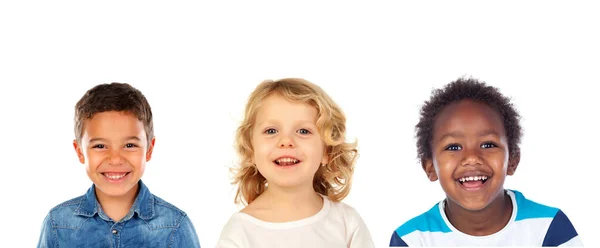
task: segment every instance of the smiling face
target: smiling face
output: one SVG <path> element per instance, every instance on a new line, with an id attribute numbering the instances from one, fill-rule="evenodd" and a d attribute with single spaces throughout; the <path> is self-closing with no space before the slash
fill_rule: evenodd
<path id="1" fill-rule="evenodd" d="M 92 118 L 85 121 L 80 144 L 76 140 L 73 143 L 80 162 L 86 165 L 87 176 L 95 183 L 98 198 L 109 197 L 136 196 L 138 182 L 144 173 L 146 162 L 150 160 L 155 139 L 148 143 L 143 123 L 133 115 L 126 112 L 108 111 L 94 114 Z"/>
<path id="2" fill-rule="evenodd" d="M 292 102 L 275 93 L 264 100 L 256 115 L 254 127 L 252 133 L 252 145 L 254 149 L 253 160 L 259 171 L 267 180 L 269 186 L 288 187 L 312 187 L 313 178 L 320 165 L 328 162 L 325 153 L 325 145 L 321 138 L 316 125 L 317 117 L 317 108 L 304 103 Z"/>
<path id="3" fill-rule="evenodd" d="M 506 175 L 512 175 L 516 169 L 518 158 L 509 161 L 509 152 L 506 135 L 500 115 L 492 108 L 484 104 L 467 99 L 448 105 L 436 116 L 431 143 L 432 151 L 432 159 L 423 159 L 423 166 L 430 180 L 434 181 L 438 179 L 449 200 L 467 210 L 476 211 L 484 209 L 497 198 L 503 196 L 503 186 Z"/>

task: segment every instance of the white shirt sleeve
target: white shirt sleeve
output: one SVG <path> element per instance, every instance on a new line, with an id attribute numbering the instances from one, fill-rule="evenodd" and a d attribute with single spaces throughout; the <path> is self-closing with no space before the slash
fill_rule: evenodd
<path id="1" fill-rule="evenodd" d="M 245 238 L 245 234 L 242 227 L 239 222 L 235 215 L 233 215 L 222 230 L 221 234 L 217 243 L 216 248 L 239 248 L 250 247 L 244 244 L 246 239 Z"/>
<path id="2" fill-rule="evenodd" d="M 579 235 L 572 238 L 568 241 L 564 243 L 559 245 L 559 247 L 583 247 L 583 243 L 579 236 Z"/>
<path id="3" fill-rule="evenodd" d="M 375 248 L 372 238 L 368 229 L 366 225 L 361 217 L 355 209 L 345 204 L 346 207 L 345 212 L 346 210 L 347 220 L 349 225 L 349 231 L 348 229 L 350 235 L 348 245 L 349 248 Z"/>

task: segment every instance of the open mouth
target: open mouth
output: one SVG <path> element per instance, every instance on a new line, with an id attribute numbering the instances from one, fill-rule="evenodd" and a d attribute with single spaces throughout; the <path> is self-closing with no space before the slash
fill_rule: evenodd
<path id="1" fill-rule="evenodd" d="M 111 181 L 118 181 L 124 178 L 125 177 L 131 173 L 129 172 L 105 172 L 100 174 L 102 174 L 102 175 Z"/>
<path id="2" fill-rule="evenodd" d="M 463 187 L 464 188 L 468 190 L 477 190 L 483 187 L 490 177 L 486 176 L 469 176 L 465 177 L 462 177 L 457 180 Z"/>
<path id="3" fill-rule="evenodd" d="M 288 166 L 292 166 L 296 165 L 302 161 L 299 160 L 294 158 L 286 157 L 282 157 L 284 158 L 280 158 L 273 161 L 276 165 L 285 167 Z"/>

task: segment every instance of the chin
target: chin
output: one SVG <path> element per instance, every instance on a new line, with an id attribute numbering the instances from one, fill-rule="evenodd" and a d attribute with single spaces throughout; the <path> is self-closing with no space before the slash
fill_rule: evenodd
<path id="1" fill-rule="evenodd" d="M 282 178 L 278 180 L 268 180 L 269 183 L 270 181 L 272 185 L 277 185 L 278 187 L 287 188 L 291 188 L 298 187 L 303 185 L 303 183 L 298 180 L 288 179 Z"/>
<path id="2" fill-rule="evenodd" d="M 131 185 L 122 185 L 118 186 L 112 185 L 104 185 L 104 186 L 96 184 L 96 187 L 106 195 L 116 197 L 125 195 L 134 189 L 135 184 Z"/>
<path id="3" fill-rule="evenodd" d="M 483 210 L 489 206 L 490 204 L 490 202 L 480 201 L 471 201 L 467 202 L 463 202 L 459 203 L 460 206 L 465 209 L 471 211 L 479 211 Z"/>

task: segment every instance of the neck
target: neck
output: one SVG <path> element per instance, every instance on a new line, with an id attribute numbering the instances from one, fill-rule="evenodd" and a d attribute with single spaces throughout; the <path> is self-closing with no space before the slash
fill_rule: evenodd
<path id="1" fill-rule="evenodd" d="M 130 191 L 123 195 L 119 196 L 111 196 L 106 194 L 97 188 L 95 188 L 96 197 L 104 213 L 114 221 L 117 222 L 119 221 L 127 215 L 132 207 L 139 190 L 139 184 L 136 184 Z"/>
<path id="2" fill-rule="evenodd" d="M 511 198 L 503 191 L 488 206 L 481 210 L 473 211 L 465 209 L 451 200 L 446 200 L 445 208 L 444 210 L 451 224 L 460 231 L 467 234 L 475 236 L 485 236 L 493 234 L 503 229 L 509 223 L 513 209 Z"/>
<path id="3" fill-rule="evenodd" d="M 263 194 L 265 199 L 273 206 L 283 209 L 296 209 L 300 208 L 304 206 L 316 206 L 314 205 L 322 206 L 323 199 L 316 193 L 311 185 L 308 187 L 297 187 L 291 188 L 279 187 L 275 185 L 270 185 Z"/>
<path id="4" fill-rule="evenodd" d="M 308 187 L 296 187 L 292 188 L 280 187 L 271 184 L 267 188 L 261 195 L 246 208 L 242 211 L 262 220 L 270 222 L 289 222 L 304 219 L 312 216 L 318 213 L 322 209 L 324 202 L 323 198 L 316 193 L 310 184 Z"/>

